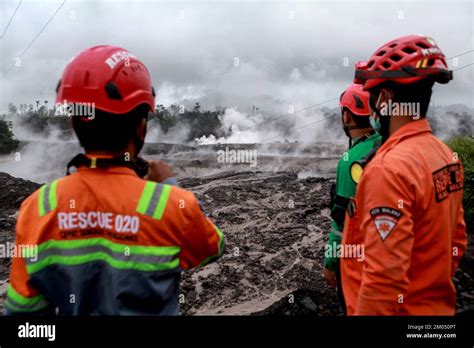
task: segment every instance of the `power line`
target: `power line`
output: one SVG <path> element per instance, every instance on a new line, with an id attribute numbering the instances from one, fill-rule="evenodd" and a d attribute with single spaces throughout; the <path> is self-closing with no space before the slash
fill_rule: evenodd
<path id="1" fill-rule="evenodd" d="M 287 132 L 286 133 L 277 135 L 266 139 L 262 141 L 262 143 L 275 138 L 287 135 L 287 134 L 300 129 L 307 127 L 312 125 L 323 121 L 337 116 L 339 115 L 335 114 L 330 116 L 329 116 L 310 123 L 296 128 L 291 129 Z"/>
<path id="2" fill-rule="evenodd" d="M 3 38 L 14 17 L 16 13 L 22 2 L 22 0 L 20 0 L 11 17 L 7 25 L 2 33 L 0 37 L 0 41 Z"/>
<path id="3" fill-rule="evenodd" d="M 453 71 L 457 71 L 473 65 L 474 65 L 474 61 L 473 63 L 468 64 L 459 68 L 453 70 Z"/>
<path id="4" fill-rule="evenodd" d="M 54 18 L 66 2 L 66 0 L 63 0 L 63 1 L 57 9 L 53 14 L 48 20 L 38 33 L 17 58 L 21 59 L 23 56 L 29 49 L 34 43 Z M 1 79 L 5 78 L 5 77 L 11 70 L 15 65 L 14 61 L 12 64 L 3 75 Z"/>
<path id="5" fill-rule="evenodd" d="M 310 109 L 338 99 L 340 98 L 338 97 L 334 98 L 332 98 L 328 100 L 309 106 L 295 111 L 291 113 L 289 113 L 274 117 L 271 118 L 261 122 L 254 125 L 241 130 L 239 131 L 245 131 L 256 127 L 262 124 L 263 124 L 288 116 L 292 115 L 296 113 Z"/>
<path id="6" fill-rule="evenodd" d="M 266 139 L 262 141 L 262 143 L 272 139 L 287 135 L 287 134 L 307 127 L 323 121 L 334 117 L 338 115 L 337 114 L 333 114 L 335 115 L 332 115 L 304 125 L 296 128 L 291 129 L 286 132 Z M 474 62 L 470 63 L 459 68 L 452 70 L 455 71 L 460 70 L 470 66 L 474 65 Z"/>
<path id="7" fill-rule="evenodd" d="M 445 58 L 449 60 L 450 59 L 462 56 L 472 52 L 474 52 L 474 50 L 470 50 L 465 52 L 464 52 L 460 54 L 455 55 L 451 57 Z"/>
<path id="8" fill-rule="evenodd" d="M 259 126 L 282 118 L 285 117 L 290 116 L 296 113 L 307 110 L 338 99 L 340 98 L 336 97 L 307 107 L 294 111 L 295 112 L 285 114 L 268 119 L 249 127 L 239 130 L 242 132 Z M 450 59 L 462 56 L 472 52 L 474 52 L 474 50 L 469 50 L 455 55 L 445 59 Z M 466 67 L 470 65 L 468 65 L 457 69 L 452 70 L 456 71 Z"/>

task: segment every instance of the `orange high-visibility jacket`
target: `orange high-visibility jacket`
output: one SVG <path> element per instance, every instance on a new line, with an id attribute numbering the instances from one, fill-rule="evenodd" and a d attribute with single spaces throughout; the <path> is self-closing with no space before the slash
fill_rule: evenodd
<path id="1" fill-rule="evenodd" d="M 466 227 L 464 221 L 462 204 L 463 168 L 456 154 L 432 134 L 427 119 L 420 119 L 404 126 L 391 135 L 365 169 L 357 189 L 356 196 L 348 208 L 342 242 L 344 255 L 341 259 L 342 287 L 349 315 L 453 315 L 455 311 L 456 293 L 452 278 L 466 247 Z"/>
<path id="2" fill-rule="evenodd" d="M 26 313 L 56 313 L 69 315 L 90 314 L 120 315 L 149 314 L 171 315 L 178 314 L 178 296 L 180 271 L 208 263 L 221 256 L 223 245 L 223 234 L 202 212 L 194 194 L 178 187 L 144 180 L 138 177 L 133 170 L 125 167 L 93 168 L 80 167 L 76 173 L 43 186 L 23 202 L 19 215 L 16 232 L 16 243 L 18 251 L 24 245 L 23 257 L 14 258 L 5 305 L 7 314 Z"/>

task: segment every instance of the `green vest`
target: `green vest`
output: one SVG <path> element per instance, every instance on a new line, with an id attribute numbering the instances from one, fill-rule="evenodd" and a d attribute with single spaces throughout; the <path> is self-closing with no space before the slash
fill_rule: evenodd
<path id="1" fill-rule="evenodd" d="M 364 135 L 357 139 L 349 150 L 343 156 L 339 161 L 337 167 L 336 180 L 335 189 L 332 190 L 331 212 L 332 222 L 329 234 L 329 240 L 325 250 L 325 256 L 324 261 L 325 267 L 334 272 L 338 265 L 339 259 L 335 256 L 341 240 L 344 224 L 345 212 L 350 198 L 355 196 L 358 179 L 353 175 L 359 171 L 353 169 L 358 165 L 352 166 L 356 162 L 362 162 L 380 147 L 382 140 L 381 136 L 376 132 L 372 132 Z M 351 166 L 352 167 L 352 176 L 351 174 Z"/>

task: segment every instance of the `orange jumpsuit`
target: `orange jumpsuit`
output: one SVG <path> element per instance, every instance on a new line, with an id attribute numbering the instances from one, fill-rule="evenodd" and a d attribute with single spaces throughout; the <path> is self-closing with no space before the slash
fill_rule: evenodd
<path id="1" fill-rule="evenodd" d="M 343 255 L 341 259 L 342 286 L 347 306 L 347 315 L 451 315 L 455 314 L 456 292 L 452 278 L 466 247 L 467 240 L 462 205 L 463 173 L 462 166 L 455 153 L 433 135 L 426 119 L 421 119 L 403 126 L 389 137 L 366 168 L 358 185 L 355 199 L 352 200 L 348 208 L 342 242 Z M 356 250 L 363 251 L 362 255 L 356 254 Z"/>

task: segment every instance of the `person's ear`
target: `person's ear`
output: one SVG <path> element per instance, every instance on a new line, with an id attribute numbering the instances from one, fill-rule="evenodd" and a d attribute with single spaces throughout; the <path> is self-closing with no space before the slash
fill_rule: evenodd
<path id="1" fill-rule="evenodd" d="M 136 133 L 137 137 L 141 140 L 144 141 L 146 136 L 147 130 L 147 120 L 144 118 L 142 118 L 142 119 L 138 125 Z"/>
<path id="2" fill-rule="evenodd" d="M 354 122 L 354 118 L 353 118 L 351 113 L 348 111 L 345 112 L 345 117 L 344 122 L 348 125 L 352 125 Z"/>
<path id="3" fill-rule="evenodd" d="M 347 125 L 351 123 L 352 121 L 352 116 L 351 118 L 350 113 L 346 110 L 344 110 L 342 115 L 343 117 L 344 124 Z"/>
<path id="4" fill-rule="evenodd" d="M 388 100 L 393 100 L 394 94 L 392 90 L 391 89 L 383 88 L 382 88 L 379 93 L 379 95 L 378 100 L 376 105 L 379 109 L 382 103 L 387 103 L 390 101 Z"/>

